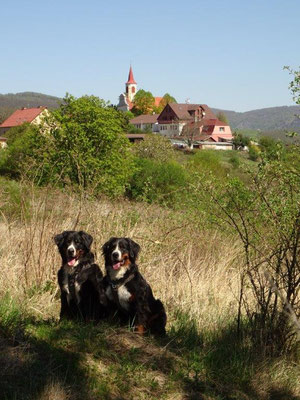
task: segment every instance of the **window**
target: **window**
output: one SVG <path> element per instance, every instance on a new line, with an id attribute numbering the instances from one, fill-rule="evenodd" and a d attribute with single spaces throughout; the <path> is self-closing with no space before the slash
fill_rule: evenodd
<path id="1" fill-rule="evenodd" d="M 135 87 L 133 85 L 132 89 L 132 93 L 135 93 Z"/>
<path id="2" fill-rule="evenodd" d="M 219 129 L 222 133 L 223 131 L 224 133 L 225 129 L 224 127 L 220 127 Z"/>

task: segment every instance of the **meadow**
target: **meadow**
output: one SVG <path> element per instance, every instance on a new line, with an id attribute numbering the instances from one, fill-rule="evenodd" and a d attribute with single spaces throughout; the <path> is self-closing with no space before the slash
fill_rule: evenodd
<path id="1" fill-rule="evenodd" d="M 234 235 L 225 233 L 186 208 L 174 209 L 155 204 L 102 197 L 94 198 L 86 194 L 46 187 L 38 188 L 27 182 L 18 182 L 1 178 L 0 191 L 0 258 L 1 262 L 0 287 L 0 367 L 1 399 L 39 399 L 43 400 L 90 399 L 162 399 L 247 400 L 300 399 L 299 370 L 297 353 L 271 355 L 254 345 L 245 328 L 242 335 L 237 333 L 237 317 L 240 289 L 240 275 L 244 263 L 243 248 Z M 60 264 L 60 258 L 53 240 L 54 235 L 68 229 L 88 231 L 94 238 L 92 248 L 99 266 L 103 270 L 102 244 L 112 236 L 130 236 L 142 246 L 138 264 L 142 272 L 153 288 L 154 294 L 164 302 L 168 314 L 167 337 L 158 339 L 149 336 L 141 337 L 132 332 L 130 327 L 122 327 L 110 320 L 96 325 L 58 321 L 60 301 L 56 275 Z"/>

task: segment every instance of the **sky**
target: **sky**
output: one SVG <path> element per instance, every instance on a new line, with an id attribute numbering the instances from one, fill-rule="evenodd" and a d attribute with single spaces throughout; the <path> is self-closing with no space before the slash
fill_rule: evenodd
<path id="1" fill-rule="evenodd" d="M 292 78 L 283 67 L 287 65 L 295 69 L 300 66 L 300 37 L 299 30 L 300 0 L 192 0 L 186 1 L 168 0 L 152 1 L 134 0 L 130 1 L 74 0 L 54 0 L 46 2 L 33 0 L 17 0 L 0 4 L 0 94 L 30 91 L 61 97 L 68 93 L 78 97 L 85 95 L 94 95 L 116 104 L 119 96 L 125 89 L 130 63 L 139 89 L 151 91 L 155 97 L 169 93 L 182 103 L 188 99 L 192 103 L 207 104 L 211 107 L 242 112 L 262 108 L 294 104 L 288 86 Z"/>

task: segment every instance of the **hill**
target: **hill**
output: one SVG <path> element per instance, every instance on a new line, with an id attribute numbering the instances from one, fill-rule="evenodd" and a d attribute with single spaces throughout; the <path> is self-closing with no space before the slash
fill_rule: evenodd
<path id="1" fill-rule="evenodd" d="M 283 106 L 279 107 L 276 107 L 260 109 L 244 112 L 238 112 L 211 108 L 216 113 L 221 111 L 224 112 L 228 119 L 233 130 L 237 129 L 242 130 L 249 129 L 249 130 L 272 131 L 276 131 L 295 130 L 300 131 L 300 119 L 295 115 L 300 115 L 300 106 Z M 0 94 L 0 123 L 14 111 L 19 108 L 24 107 L 30 107 L 45 106 L 51 109 L 58 108 L 59 104 L 62 100 L 61 98 L 33 92 L 24 92 L 13 94 Z"/>
<path id="2" fill-rule="evenodd" d="M 0 94 L 0 123 L 4 121 L 9 115 L 17 109 L 24 107 L 30 108 L 32 107 L 45 106 L 49 109 L 53 109 L 58 108 L 59 104 L 62 99 L 56 97 L 43 94 L 39 93 L 29 92 L 23 92 L 14 94 L 11 93 L 7 94 Z"/>
<path id="3" fill-rule="evenodd" d="M 239 129 L 242 130 L 246 129 L 255 130 L 268 131 L 291 130 L 295 130 L 300 131 L 300 119 L 296 116 L 300 114 L 300 106 L 282 106 L 280 107 L 276 107 L 260 109 L 244 112 L 237 112 L 228 110 L 212 109 L 215 113 L 222 111 L 227 117 L 233 130 Z"/>

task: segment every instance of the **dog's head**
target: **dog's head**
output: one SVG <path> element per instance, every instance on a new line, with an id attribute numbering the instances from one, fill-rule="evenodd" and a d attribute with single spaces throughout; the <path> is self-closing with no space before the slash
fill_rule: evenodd
<path id="1" fill-rule="evenodd" d="M 135 264 L 136 259 L 140 250 L 140 246 L 135 242 L 129 238 L 119 238 L 111 237 L 109 241 L 104 244 L 102 248 L 103 254 L 105 258 L 105 264 L 107 269 L 111 268 L 116 271 L 129 268 L 133 264 Z"/>
<path id="2" fill-rule="evenodd" d="M 65 231 L 53 237 L 56 244 L 57 245 L 63 261 L 63 263 L 67 263 L 71 267 L 78 264 L 76 263 L 89 252 L 93 240 L 92 236 L 83 231 Z"/>

